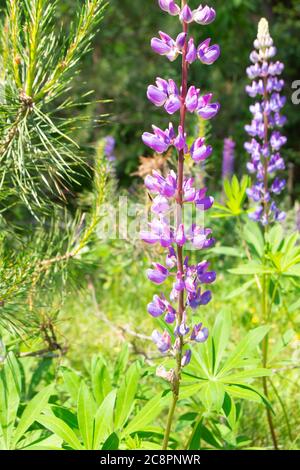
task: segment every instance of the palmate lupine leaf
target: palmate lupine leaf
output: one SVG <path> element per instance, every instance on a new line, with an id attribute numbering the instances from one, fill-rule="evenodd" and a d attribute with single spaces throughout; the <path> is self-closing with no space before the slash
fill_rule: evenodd
<path id="1" fill-rule="evenodd" d="M 243 207 L 246 197 L 246 191 L 250 184 L 250 180 L 248 176 L 244 176 L 239 183 L 239 181 L 235 174 L 231 180 L 226 179 L 224 182 L 224 190 L 226 198 L 224 204 L 214 203 L 214 211 L 211 217 L 218 218 L 236 217 L 248 213 Z"/>
<path id="2" fill-rule="evenodd" d="M 78 70 L 77 66 L 83 55 L 89 50 L 91 42 L 102 18 L 105 5 L 102 0 L 85 0 L 82 8 L 67 35 L 65 30 L 56 35 L 55 12 L 57 2 L 50 0 L 10 0 L 6 17 L 3 22 L 1 44 L 2 63 L 0 71 L 0 161 L 2 172 L 0 180 L 3 185 L 6 181 L 18 190 L 18 196 L 33 212 L 36 205 L 40 209 L 49 199 L 53 192 L 64 199 L 71 182 L 76 181 L 76 176 L 84 162 L 82 151 L 71 137 L 79 123 L 75 115 L 68 115 L 68 110 L 76 105 L 71 98 L 64 99 L 60 97 L 70 91 L 71 83 Z"/>
<path id="3" fill-rule="evenodd" d="M 38 393 L 22 408 L 22 412 L 20 413 L 22 398 L 22 385 L 23 375 L 18 361 L 11 351 L 7 356 L 0 374 L 0 445 L 2 450 L 9 450 L 22 449 L 26 432 L 38 418 L 42 410 L 44 410 L 53 391 L 53 385 L 49 385 L 43 389 Z"/>
<path id="4" fill-rule="evenodd" d="M 300 278 L 300 258 L 299 233 L 297 232 L 287 236 L 284 235 L 282 227 L 278 224 L 274 225 L 266 235 L 264 240 L 263 234 L 257 224 L 253 222 L 249 222 L 244 228 L 245 239 L 248 245 L 252 260 L 229 271 L 230 273 L 238 275 L 256 275 L 260 276 L 266 274 L 270 275 L 273 285 L 277 286 L 283 277 L 296 278 Z"/>
<path id="5" fill-rule="evenodd" d="M 266 368 L 258 368 L 255 356 L 255 352 L 258 346 L 271 328 L 267 326 L 258 327 L 251 331 L 228 353 L 228 349 L 230 345 L 229 341 L 231 332 L 231 318 L 229 314 L 225 312 L 218 315 L 217 317 L 210 336 L 200 349 L 193 349 L 193 354 L 189 372 L 183 372 L 184 380 L 181 390 L 180 399 L 187 398 L 191 396 L 197 397 L 203 403 L 206 408 L 216 411 L 221 411 L 226 394 L 233 397 L 263 402 L 269 405 L 264 395 L 251 384 L 255 378 L 270 375 L 271 371 Z"/>

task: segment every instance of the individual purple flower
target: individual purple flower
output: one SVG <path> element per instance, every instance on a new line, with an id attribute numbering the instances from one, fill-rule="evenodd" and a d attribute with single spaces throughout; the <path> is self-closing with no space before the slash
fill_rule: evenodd
<path id="1" fill-rule="evenodd" d="M 176 311 L 169 302 L 168 302 L 163 294 L 160 295 L 162 296 L 154 295 L 152 302 L 148 304 L 147 309 L 148 313 L 152 316 L 155 317 L 159 317 L 165 314 L 165 319 L 166 323 L 172 323 L 175 321 L 176 315 Z"/>
<path id="2" fill-rule="evenodd" d="M 203 187 L 205 188 L 203 188 L 197 192 L 194 201 L 197 208 L 198 209 L 204 211 L 208 210 L 212 207 L 214 202 L 214 198 L 212 196 L 208 196 L 206 195 L 207 191 L 207 188 Z"/>
<path id="3" fill-rule="evenodd" d="M 210 237 L 211 233 L 212 233 L 211 229 L 205 228 L 200 227 L 195 224 L 193 224 L 190 229 L 188 234 L 188 238 L 194 247 L 198 249 L 203 249 L 210 248 L 214 243 L 214 239 Z"/>
<path id="4" fill-rule="evenodd" d="M 151 244 L 160 243 L 162 247 L 167 248 L 171 246 L 174 240 L 173 232 L 170 227 L 168 221 L 161 217 L 153 220 L 149 225 L 149 230 L 140 232 L 141 239 L 147 243 Z"/>
<path id="5" fill-rule="evenodd" d="M 145 179 L 145 184 L 147 188 L 151 191 L 155 193 L 161 194 L 163 196 L 170 197 L 174 196 L 176 191 L 177 185 L 177 177 L 174 171 L 172 171 L 168 174 L 166 178 L 165 178 L 158 172 L 154 170 L 151 177 L 149 174 Z"/>
<path id="6" fill-rule="evenodd" d="M 183 246 L 186 242 L 187 239 L 186 239 L 184 231 L 184 225 L 182 224 L 180 224 L 176 232 L 175 241 L 178 246 Z"/>
<path id="7" fill-rule="evenodd" d="M 166 353 L 170 350 L 171 346 L 171 338 L 170 334 L 166 331 L 165 331 L 161 334 L 156 330 L 154 330 L 152 334 L 152 338 L 157 347 L 161 353 Z"/>
<path id="8" fill-rule="evenodd" d="M 181 361 L 181 365 L 182 367 L 186 367 L 190 362 L 191 360 L 192 352 L 189 348 L 188 350 L 186 350 L 183 356 Z"/>
<path id="9" fill-rule="evenodd" d="M 186 36 L 185 33 L 180 33 L 174 41 L 170 36 L 163 32 L 159 32 L 160 38 L 153 38 L 151 41 L 151 46 L 154 51 L 160 55 L 164 55 L 171 61 L 175 61 L 178 56 L 181 52 L 184 44 Z"/>
<path id="10" fill-rule="evenodd" d="M 193 20 L 197 23 L 201 25 L 206 25 L 211 23 L 215 20 L 216 16 L 216 13 L 214 9 L 206 5 L 203 8 L 201 4 L 197 9 L 193 10 L 192 14 Z"/>
<path id="11" fill-rule="evenodd" d="M 245 144 L 245 149 L 250 155 L 250 160 L 247 164 L 247 168 L 250 173 L 256 176 L 256 181 L 247 191 L 248 196 L 255 204 L 254 209 L 250 211 L 249 217 L 265 226 L 272 222 L 281 222 L 285 217 L 285 213 L 277 208 L 274 198 L 282 192 L 286 185 L 285 179 L 275 176 L 277 172 L 285 169 L 285 163 L 280 154 L 280 150 L 287 140 L 278 129 L 285 124 L 286 118 L 280 114 L 286 100 L 280 93 L 285 83 L 279 77 L 285 67 L 281 62 L 271 62 L 270 59 L 277 53 L 269 32 L 269 28 L 267 20 L 263 18 L 258 25 L 258 34 L 254 44 L 255 49 L 250 56 L 250 60 L 254 63 L 247 70 L 248 77 L 252 80 L 252 84 L 246 87 L 246 92 L 253 98 L 258 97 L 256 102 L 249 107 L 253 117 L 251 123 L 245 126 L 246 131 L 253 139 Z"/>
<path id="12" fill-rule="evenodd" d="M 184 202 L 194 202 L 196 197 L 197 192 L 194 186 L 194 179 L 192 178 L 185 178 L 183 182 L 183 196 Z"/>
<path id="13" fill-rule="evenodd" d="M 158 284 L 162 284 L 167 278 L 169 274 L 169 272 L 167 268 L 166 268 L 162 265 L 158 263 L 153 263 L 154 269 L 148 269 L 147 271 L 147 275 L 150 281 L 151 280 L 153 283 Z"/>
<path id="14" fill-rule="evenodd" d="M 175 330 L 175 334 L 179 336 L 185 336 L 189 333 L 190 329 L 186 322 L 186 320 L 185 318 Z"/>
<path id="15" fill-rule="evenodd" d="M 277 177 L 276 177 L 273 182 L 271 186 L 270 191 L 276 194 L 280 194 L 284 189 L 286 186 L 286 181 L 285 179 L 281 179 Z"/>
<path id="16" fill-rule="evenodd" d="M 198 115 L 204 119 L 207 120 L 212 119 L 218 112 L 220 108 L 220 107 L 219 103 L 211 103 L 211 100 L 213 96 L 212 92 L 208 94 L 201 96 L 199 96 L 196 110 Z"/>
<path id="17" fill-rule="evenodd" d="M 180 12 L 180 7 L 173 1 L 175 0 L 158 0 L 159 5 L 162 10 L 168 13 L 173 16 L 175 16 L 179 14 Z"/>
<path id="18" fill-rule="evenodd" d="M 154 295 L 152 302 L 148 304 L 147 309 L 149 314 L 153 316 L 154 317 L 158 317 L 162 315 L 165 312 L 166 308 L 165 301 L 164 297 L 161 297 L 157 295 Z"/>
<path id="19" fill-rule="evenodd" d="M 178 89 L 174 81 L 170 79 L 167 81 L 157 77 L 156 82 L 156 86 L 152 85 L 148 86 L 147 95 L 148 99 L 157 107 L 164 106 L 164 107 L 168 114 L 174 114 L 180 107 L 181 103 Z"/>
<path id="20" fill-rule="evenodd" d="M 151 209 L 153 213 L 158 214 L 164 214 L 170 210 L 170 208 L 168 200 L 166 197 L 159 195 L 154 198 Z"/>
<path id="21" fill-rule="evenodd" d="M 181 21 L 187 23 L 189 23 L 193 21 L 193 18 L 192 11 L 190 8 L 187 4 L 185 4 L 182 9 L 179 16 Z"/>
<path id="22" fill-rule="evenodd" d="M 195 45 L 194 40 L 193 38 L 190 38 L 188 42 L 186 58 L 186 61 L 190 64 L 192 64 L 197 58 L 197 49 Z"/>
<path id="23" fill-rule="evenodd" d="M 176 148 L 176 149 L 180 151 L 183 150 L 185 153 L 187 149 L 186 140 L 186 133 L 183 132 L 183 130 L 182 126 L 179 126 L 178 129 L 178 134 L 176 138 L 174 139 L 173 144 Z"/>
<path id="24" fill-rule="evenodd" d="M 210 46 L 211 38 L 208 38 L 200 44 L 197 50 L 197 54 L 199 59 L 203 64 L 210 65 L 212 64 L 219 58 L 220 54 L 220 48 L 217 44 Z"/>
<path id="25" fill-rule="evenodd" d="M 172 269 L 175 265 L 176 267 L 177 261 L 177 256 L 175 250 L 173 246 L 171 246 L 170 248 L 169 246 L 169 251 L 166 257 L 166 264 L 169 269 Z"/>
<path id="26" fill-rule="evenodd" d="M 208 329 L 202 326 L 202 323 L 198 323 L 200 324 L 195 325 L 192 331 L 191 338 L 191 340 L 193 340 L 197 342 L 202 343 L 206 341 L 208 339 L 209 333 Z"/>
<path id="27" fill-rule="evenodd" d="M 177 137 L 174 131 L 173 125 L 170 123 L 168 128 L 164 131 L 157 127 L 153 125 L 153 133 L 146 132 L 142 135 L 142 139 L 145 144 L 158 153 L 162 153 L 166 152 L 171 145 L 175 146 L 179 150 L 185 148 L 186 144 L 186 135 L 183 133 L 181 125 L 180 127 L 179 125 Z"/>
<path id="28" fill-rule="evenodd" d="M 210 145 L 206 146 L 205 143 L 205 138 L 198 138 L 192 145 L 190 149 L 190 153 L 191 157 L 196 163 L 201 162 L 207 159 L 212 153 L 212 148 Z"/>
<path id="29" fill-rule="evenodd" d="M 194 112 L 195 112 L 198 107 L 198 103 L 200 91 L 199 87 L 198 90 L 195 86 L 191 86 L 188 91 L 187 94 L 186 98 L 185 103 L 187 110 L 193 113 Z"/>

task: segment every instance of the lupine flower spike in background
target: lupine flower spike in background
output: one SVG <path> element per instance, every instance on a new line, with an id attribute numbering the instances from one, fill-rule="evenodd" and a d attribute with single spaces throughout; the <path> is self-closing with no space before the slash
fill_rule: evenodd
<path id="1" fill-rule="evenodd" d="M 247 165 L 249 172 L 255 176 L 255 182 L 251 188 L 247 190 L 249 198 L 255 202 L 255 210 L 249 214 L 251 219 L 262 224 L 264 233 L 264 253 L 262 261 L 265 262 L 267 257 L 267 235 L 270 224 L 283 221 L 287 215 L 277 205 L 276 197 L 284 190 L 287 181 L 277 174 L 285 169 L 285 163 L 280 152 L 287 139 L 280 131 L 287 119 L 280 113 L 286 101 L 285 97 L 281 96 L 281 92 L 284 86 L 284 81 L 280 77 L 284 67 L 282 63 L 273 59 L 277 52 L 270 35 L 268 21 L 263 17 L 258 24 L 258 32 L 250 58 L 252 65 L 247 70 L 248 77 L 254 81 L 245 88 L 248 95 L 257 100 L 250 107 L 253 117 L 251 124 L 244 127 L 252 139 L 244 145 L 251 158 Z M 262 320 L 265 324 L 270 321 L 273 302 L 273 297 L 269 298 L 269 293 L 272 287 L 268 274 L 263 274 L 261 278 Z M 272 413 L 267 406 L 267 418 L 274 449 L 278 449 L 278 445 Z M 269 336 L 265 336 L 262 350 L 262 366 L 267 368 L 268 362 Z M 265 396 L 269 397 L 267 377 L 263 377 L 263 387 Z"/>
<path id="2" fill-rule="evenodd" d="M 116 166 L 115 168 L 116 161 L 116 157 L 114 153 L 115 151 L 115 147 L 116 143 L 114 137 L 110 136 L 106 136 L 104 140 L 104 154 L 107 161 L 107 167 L 108 171 L 111 175 L 115 177 L 116 175 Z"/>
<path id="3" fill-rule="evenodd" d="M 212 119 L 218 112 L 220 107 L 218 103 L 214 102 L 212 93 L 203 94 L 200 88 L 188 82 L 188 71 L 192 63 L 198 60 L 205 65 L 212 65 L 220 55 L 220 48 L 208 38 L 197 45 L 188 31 L 193 24 L 204 26 L 214 21 L 216 14 L 213 8 L 206 6 L 191 10 L 186 0 L 182 1 L 180 6 L 172 0 L 158 0 L 159 5 L 162 10 L 177 18 L 183 27 L 175 39 L 164 32 L 159 32 L 159 37 L 152 38 L 151 45 L 153 51 L 171 61 L 175 61 L 177 57 L 181 56 L 182 77 L 181 84 L 176 84 L 172 79 L 157 77 L 154 85 L 148 86 L 147 97 L 156 107 L 163 107 L 167 115 L 175 115 L 173 122 L 164 130 L 153 125 L 153 132 L 145 132 L 142 137 L 144 143 L 153 150 L 159 153 L 166 152 L 171 145 L 178 151 L 178 163 L 177 172 L 172 171 L 165 177 L 156 171 L 145 179 L 145 185 L 153 195 L 152 212 L 154 216 L 149 225 L 149 229 L 140 235 L 146 243 L 158 243 L 166 249 L 166 257 L 164 265 L 155 261 L 147 273 L 149 279 L 158 285 L 163 284 L 170 276 L 174 279 L 173 288 L 169 294 L 155 295 L 148 307 L 148 313 L 154 317 L 163 316 L 167 326 L 172 325 L 173 335 L 168 327 L 163 332 L 155 330 L 152 337 L 160 352 L 174 356 L 176 366 L 170 371 L 159 367 L 158 374 L 170 382 L 173 394 L 173 400 L 170 410 L 164 439 L 163 448 L 167 449 L 172 421 L 179 393 L 182 369 L 190 363 L 192 353 L 190 344 L 206 342 L 209 333 L 207 328 L 200 323 L 193 322 L 193 311 L 209 303 L 211 299 L 211 292 L 206 286 L 214 282 L 217 274 L 210 270 L 209 262 L 203 260 L 193 266 L 183 251 L 187 242 L 194 248 L 200 250 L 211 247 L 214 243 L 210 229 L 198 225 L 186 226 L 183 221 L 184 206 L 188 203 L 194 204 L 198 210 L 206 211 L 213 205 L 213 198 L 206 194 L 206 188 L 195 188 L 193 178 L 184 178 L 184 167 L 185 155 L 189 153 L 192 159 L 197 163 L 206 160 L 212 153 L 212 147 L 202 138 L 197 138 L 188 148 L 186 122 L 187 113 L 197 113 L 202 119 Z M 169 213 L 174 203 L 176 216 L 174 224 L 169 223 Z"/>
<path id="4" fill-rule="evenodd" d="M 223 181 L 226 179 L 230 179 L 232 176 L 234 172 L 235 148 L 235 143 L 232 138 L 224 138 L 223 154 L 222 173 L 222 177 Z"/>
<path id="5" fill-rule="evenodd" d="M 280 77 L 284 67 L 282 63 L 273 59 L 276 54 L 276 50 L 269 32 L 269 27 L 267 19 L 263 18 L 259 21 L 257 38 L 254 42 L 254 49 L 250 56 L 252 64 L 247 70 L 248 77 L 252 80 L 252 84 L 246 87 L 246 91 L 250 97 L 257 100 L 249 107 L 253 117 L 251 125 L 246 125 L 245 129 L 252 139 L 245 144 L 245 148 L 250 155 L 250 160 L 247 166 L 250 173 L 254 175 L 256 180 L 253 186 L 248 191 L 248 196 L 255 202 L 255 210 L 249 215 L 253 220 L 258 221 L 265 226 L 273 222 L 282 222 L 285 218 L 285 213 L 277 206 L 276 197 L 285 189 L 286 181 L 277 173 L 285 169 L 285 163 L 280 152 L 287 140 L 280 130 L 286 122 L 286 118 L 282 116 L 281 111 L 286 101 L 285 97 L 281 95 L 285 82 Z"/>

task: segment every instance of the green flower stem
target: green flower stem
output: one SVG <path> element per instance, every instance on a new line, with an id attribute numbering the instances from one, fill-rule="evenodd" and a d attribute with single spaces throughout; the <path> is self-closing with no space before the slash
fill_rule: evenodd
<path id="1" fill-rule="evenodd" d="M 262 280 L 262 319 L 264 323 L 268 323 L 270 315 L 270 311 L 268 303 L 268 296 L 269 276 L 265 274 Z M 267 418 L 270 432 L 273 444 L 275 450 L 278 450 L 278 445 L 271 410 L 266 406 Z M 267 334 L 263 341 L 263 367 L 267 367 L 268 361 L 269 334 L 268 336 Z M 265 396 L 269 398 L 267 377 L 263 377 L 263 388 Z"/>
<path id="2" fill-rule="evenodd" d="M 176 407 L 178 399 L 178 394 L 177 396 L 174 392 L 173 394 L 172 401 L 169 411 L 167 421 L 166 429 L 165 431 L 163 443 L 162 450 L 167 450 L 168 446 L 170 433 L 171 431 L 172 423 Z"/>
<path id="3" fill-rule="evenodd" d="M 269 382 L 279 402 L 281 406 L 286 423 L 287 427 L 288 435 L 291 442 L 295 441 L 294 440 L 292 434 L 291 427 L 287 410 L 284 402 L 280 396 L 280 395 L 276 387 L 271 379 L 269 377 Z"/>

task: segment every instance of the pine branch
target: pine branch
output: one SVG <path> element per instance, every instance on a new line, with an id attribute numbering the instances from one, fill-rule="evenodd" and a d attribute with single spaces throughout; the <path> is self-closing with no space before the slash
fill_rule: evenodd
<path id="1" fill-rule="evenodd" d="M 19 197 L 34 215 L 37 209 L 41 210 L 49 201 L 52 194 L 58 195 L 63 201 L 72 181 L 76 183 L 78 168 L 84 168 L 85 162 L 81 150 L 71 136 L 77 126 L 77 117 L 62 117 L 62 113 L 75 104 L 70 97 L 59 104 L 57 101 L 63 93 L 69 93 L 72 80 L 82 56 L 89 50 L 91 42 L 102 18 L 105 6 L 102 0 L 86 0 L 76 22 L 67 40 L 55 34 L 54 22 L 56 1 L 48 0 L 8 0 L 8 11 L 4 22 L 6 31 L 2 33 L 1 52 L 6 65 L 2 69 L 3 81 L 0 85 L 0 94 L 4 97 L 0 101 L 0 164 L 3 171 L 1 177 L 17 190 Z"/>

